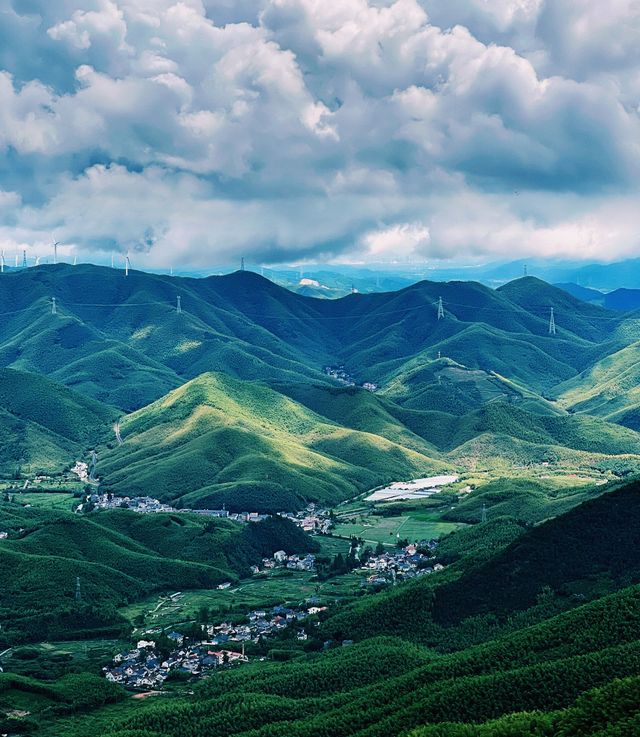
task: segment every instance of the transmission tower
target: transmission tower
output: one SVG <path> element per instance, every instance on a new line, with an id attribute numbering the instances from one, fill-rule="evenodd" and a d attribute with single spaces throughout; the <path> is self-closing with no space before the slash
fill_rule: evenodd
<path id="1" fill-rule="evenodd" d="M 56 315 L 57 314 L 56 299 L 55 297 L 52 297 L 51 309 L 51 313 L 52 315 Z"/>
<path id="2" fill-rule="evenodd" d="M 27 262 L 26 249 L 23 249 L 23 255 L 22 266 L 23 268 L 27 268 Z"/>
<path id="3" fill-rule="evenodd" d="M 523 275 L 525 278 L 528 274 L 528 271 L 527 264 L 524 264 L 523 271 Z"/>
<path id="4" fill-rule="evenodd" d="M 245 269 L 244 257 L 241 257 L 241 265 L 240 270 L 242 271 L 246 270 Z"/>
<path id="5" fill-rule="evenodd" d="M 5 253 L 3 249 L 0 253 L 0 273 L 4 273 L 5 261 Z"/>
<path id="6" fill-rule="evenodd" d="M 181 305 L 181 297 L 179 294 L 177 297 L 177 303 L 176 310 L 177 314 L 181 314 L 182 310 Z"/>
<path id="7" fill-rule="evenodd" d="M 556 327 L 554 313 L 554 309 L 552 306 L 550 309 L 550 314 L 549 327 L 548 331 L 550 335 L 555 335 L 556 333 Z"/>
<path id="8" fill-rule="evenodd" d="M 440 320 L 444 318 L 445 316 L 443 305 L 442 297 L 439 297 L 438 304 L 437 315 L 437 319 Z"/>
<path id="9" fill-rule="evenodd" d="M 76 579 L 75 599 L 76 603 L 82 601 L 82 597 L 81 586 L 80 578 L 79 575 Z"/>
<path id="10" fill-rule="evenodd" d="M 484 502 L 482 506 L 481 519 L 481 523 L 486 523 L 487 521 L 487 510 L 486 505 Z"/>

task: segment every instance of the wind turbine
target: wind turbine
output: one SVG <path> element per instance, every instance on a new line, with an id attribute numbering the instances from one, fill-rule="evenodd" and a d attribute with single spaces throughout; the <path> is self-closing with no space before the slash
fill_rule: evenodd
<path id="1" fill-rule="evenodd" d="M 52 237 L 54 252 L 54 264 L 58 264 L 57 257 L 57 248 L 59 244 L 56 240 L 53 234 L 52 233 Z"/>
<path id="2" fill-rule="evenodd" d="M 129 251 L 127 251 L 127 253 L 125 257 L 125 276 L 129 275 L 130 264 Z"/>

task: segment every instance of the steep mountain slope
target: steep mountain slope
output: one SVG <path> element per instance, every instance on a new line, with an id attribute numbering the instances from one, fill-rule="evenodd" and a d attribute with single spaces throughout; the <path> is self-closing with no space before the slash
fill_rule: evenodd
<path id="1" fill-rule="evenodd" d="M 493 636 L 520 612 L 529 611 L 527 623 L 563 609 L 576 607 L 587 599 L 600 597 L 640 581 L 640 483 L 635 482 L 581 504 L 568 512 L 535 527 L 500 546 L 489 559 L 482 555 L 475 566 L 469 559 L 451 568 L 449 577 L 439 581 L 431 578 L 416 581 L 376 598 L 365 599 L 337 614 L 326 623 L 324 633 L 349 632 L 351 637 L 363 638 L 380 634 L 398 634 L 410 638 L 419 638 L 432 645 L 450 647 L 457 642 L 456 627 L 467 637 L 485 639 Z M 403 614 L 412 607 L 415 615 L 407 620 Z M 486 535 L 491 538 L 492 526 L 487 526 Z M 486 525 L 496 525 L 499 521 L 495 520 Z"/>
<path id="2" fill-rule="evenodd" d="M 17 465 L 28 465 L 34 470 L 57 471 L 76 460 L 78 455 L 102 441 L 110 431 L 110 426 L 116 415 L 115 410 L 56 383 L 43 376 L 9 369 L 0 369 L 0 470 L 5 473 L 12 473 Z"/>
<path id="3" fill-rule="evenodd" d="M 461 415 L 408 409 L 360 388 L 305 384 L 267 386 L 261 383 L 241 382 L 223 374 L 205 373 L 162 399 L 120 420 L 123 444 L 101 452 L 98 470 L 105 488 L 120 494 L 148 494 L 186 506 L 221 507 L 223 503 L 234 509 L 280 510 L 297 508 L 309 500 L 333 504 L 388 481 L 465 468 L 508 468 L 529 463 L 543 463 L 628 472 L 640 463 L 640 433 L 590 416 L 529 412 L 517 405 L 497 401 Z"/>
<path id="4" fill-rule="evenodd" d="M 640 343 L 636 342 L 604 358 L 574 378 L 557 386 L 555 390 L 559 404 L 574 411 L 588 413 L 600 416 L 636 429 L 640 426 Z"/>
<path id="5" fill-rule="evenodd" d="M 410 435 L 411 448 L 372 433 L 347 429 L 320 416 L 263 384 L 238 381 L 222 374 L 207 373 L 186 384 L 155 403 L 124 418 L 120 426 L 124 444 L 111 450 L 101 459 L 98 470 L 106 487 L 120 493 L 151 493 L 164 500 L 178 500 L 186 506 L 221 507 L 224 502 L 231 508 L 281 510 L 299 507 L 307 500 L 334 502 L 395 478 L 424 474 L 444 468 L 444 463 L 432 457 L 432 449 L 418 437 L 400 429 L 398 440 Z"/>

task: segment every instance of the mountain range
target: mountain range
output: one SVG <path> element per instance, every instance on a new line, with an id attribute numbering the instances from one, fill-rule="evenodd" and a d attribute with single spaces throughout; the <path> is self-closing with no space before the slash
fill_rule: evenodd
<path id="1" fill-rule="evenodd" d="M 588 303 L 530 276 L 493 290 L 474 282 L 418 283 L 396 292 L 348 296 L 333 301 L 297 295 L 250 271 L 202 279 L 172 277 L 84 265 L 58 265 L 5 274 L 0 282 L 0 363 L 4 366 L 0 392 L 0 419 L 5 427 L 4 472 L 19 465 L 61 468 L 92 448 L 98 448 L 98 473 L 108 491 L 151 495 L 186 507 L 221 506 L 266 510 L 298 508 L 310 500 L 331 504 L 395 479 L 461 469 L 511 467 L 534 462 L 626 474 L 636 467 L 640 453 L 635 357 L 640 325 L 633 313 L 619 313 Z M 548 330 L 552 308 L 557 332 Z M 342 386 L 331 376 L 339 366 Z M 118 420 L 121 445 L 112 428 Z M 367 383 L 375 392 L 354 385 Z"/>

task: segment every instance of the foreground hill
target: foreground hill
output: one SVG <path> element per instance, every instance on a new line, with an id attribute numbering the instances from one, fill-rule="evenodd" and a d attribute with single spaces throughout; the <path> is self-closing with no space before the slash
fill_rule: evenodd
<path id="1" fill-rule="evenodd" d="M 28 466 L 35 472 L 41 471 L 50 472 L 72 464 L 89 448 L 94 447 L 108 435 L 111 424 L 117 415 L 113 409 L 67 388 L 42 376 L 8 369 L 0 369 L 0 472 L 14 473 L 16 466 Z"/>
<path id="2" fill-rule="evenodd" d="M 48 512 L 3 502 L 0 506 L 0 528 L 10 536 L 0 542 L 0 584 L 3 594 L 0 603 L 0 616 L 3 622 L 0 641 L 5 646 L 26 641 L 120 634 L 127 629 L 116 608 L 156 591 L 171 589 L 211 587 L 225 580 L 235 580 L 263 556 L 281 548 L 294 552 L 312 549 L 314 543 L 291 523 L 279 518 L 245 526 L 225 520 L 207 521 L 192 515 L 141 515 L 126 511 L 99 512 L 84 517 L 65 512 Z M 82 602 L 74 601 L 77 576 L 81 580 Z"/>
<path id="3" fill-rule="evenodd" d="M 417 737 L 504 737 L 548 737 L 552 735 L 610 737 L 636 734 L 640 709 L 638 674 L 640 670 L 640 586 L 631 584 L 640 577 L 637 531 L 640 512 L 640 492 L 637 484 L 600 497 L 555 520 L 528 531 L 505 521 L 461 532 L 479 551 L 482 530 L 496 542 L 476 565 L 472 558 L 458 559 L 447 571 L 396 587 L 388 593 L 364 598 L 322 624 L 321 638 L 332 635 L 339 641 L 348 635 L 365 638 L 349 647 L 330 647 L 329 651 L 301 654 L 291 663 L 257 663 L 217 673 L 195 688 L 189 697 L 158 700 L 69 720 L 57 726 L 60 737 L 76 737 L 98 727 L 107 735 L 142 735 L 186 737 L 197 734 L 249 737 L 367 737 L 413 735 Z M 497 591 L 501 597 L 494 607 L 490 599 Z M 453 586 L 460 590 L 454 600 L 449 596 Z"/>

